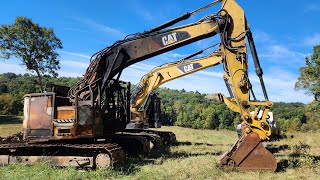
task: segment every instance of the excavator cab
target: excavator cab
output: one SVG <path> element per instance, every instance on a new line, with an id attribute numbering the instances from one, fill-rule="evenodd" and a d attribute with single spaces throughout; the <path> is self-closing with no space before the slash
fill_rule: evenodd
<path id="1" fill-rule="evenodd" d="M 65 139 L 88 138 L 93 138 L 91 137 L 102 135 L 102 120 L 94 116 L 94 110 L 91 105 L 85 104 L 73 104 L 69 101 L 67 97 L 59 96 L 61 94 L 54 92 L 48 92 L 46 93 L 37 93 L 29 94 L 25 95 L 24 100 L 24 109 L 23 132 L 23 136 L 25 140 L 36 141 L 43 141 Z"/>
<path id="2" fill-rule="evenodd" d="M 160 118 L 161 112 L 161 99 L 162 98 L 158 97 L 157 93 L 152 93 L 149 98 L 147 104 L 146 102 L 145 113 L 146 122 L 147 121 L 149 126 L 146 128 L 161 128 L 162 123 Z"/>

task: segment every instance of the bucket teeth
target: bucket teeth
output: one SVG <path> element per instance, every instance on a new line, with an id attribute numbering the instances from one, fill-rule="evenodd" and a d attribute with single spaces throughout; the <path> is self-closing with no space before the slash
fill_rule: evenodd
<path id="1" fill-rule="evenodd" d="M 241 137 L 232 147 L 230 150 L 222 155 L 220 161 L 219 166 L 227 170 L 251 171 L 270 171 L 274 172 L 277 167 L 277 163 L 275 158 L 272 153 L 267 150 L 263 145 L 258 134 L 253 132 L 245 136 Z"/>

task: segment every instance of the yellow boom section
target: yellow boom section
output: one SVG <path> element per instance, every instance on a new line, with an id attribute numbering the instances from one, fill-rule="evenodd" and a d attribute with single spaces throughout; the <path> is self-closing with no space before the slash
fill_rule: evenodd
<path id="1" fill-rule="evenodd" d="M 223 56 L 220 52 L 210 53 L 207 57 L 184 61 L 180 61 L 163 65 L 154 69 L 143 77 L 139 84 L 138 88 L 138 92 L 133 96 L 131 109 L 132 115 L 132 119 L 136 122 L 147 123 L 144 117 L 144 111 L 140 109 L 146 101 L 149 95 L 157 89 L 161 85 L 167 82 L 193 73 L 216 65 L 221 63 Z"/>

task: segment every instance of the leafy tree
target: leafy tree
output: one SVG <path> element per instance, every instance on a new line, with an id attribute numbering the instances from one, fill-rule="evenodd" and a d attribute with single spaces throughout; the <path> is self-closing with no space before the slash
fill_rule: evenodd
<path id="1" fill-rule="evenodd" d="M 313 53 L 310 57 L 306 57 L 305 62 L 306 62 L 306 66 L 300 68 L 300 76 L 297 81 L 295 85 L 295 89 L 304 89 L 308 92 L 314 95 L 315 99 L 316 100 L 320 100 L 320 51 L 320 45 L 313 47 Z"/>
<path id="2" fill-rule="evenodd" d="M 39 89 L 39 85 L 34 85 L 36 81 L 37 77 L 33 75 L 27 74 L 22 75 L 18 74 L 10 73 L 0 74 L 0 115 L 22 115 L 23 109 L 23 97 L 25 94 L 37 92 L 35 91 Z M 66 86 L 72 86 L 82 78 L 65 78 L 67 77 L 52 78 L 44 77 L 43 80 L 44 84 L 52 83 L 54 84 L 58 84 Z M 4 87 L 3 90 L 2 92 L 1 87 Z"/>
<path id="3" fill-rule="evenodd" d="M 205 109 L 203 113 L 205 114 L 205 118 L 204 127 L 206 129 L 217 129 L 219 127 L 219 123 L 218 114 L 216 113 L 216 109 L 214 107 L 210 106 L 209 107 Z"/>
<path id="4" fill-rule="evenodd" d="M 304 131 L 319 131 L 320 129 L 320 101 L 314 101 L 310 103 L 305 107 L 305 112 L 307 119 L 307 123 L 302 125 L 301 130 Z"/>
<path id="5" fill-rule="evenodd" d="M 22 99 L 21 99 L 16 96 L 15 96 L 12 94 L 5 93 L 0 95 L 0 110 L 1 114 L 12 115 L 17 115 L 22 113 L 23 108 Z"/>
<path id="6" fill-rule="evenodd" d="M 16 57 L 22 61 L 22 66 L 26 67 L 26 69 L 37 74 L 38 79 L 40 86 L 42 92 L 44 88 L 43 79 L 43 75 L 47 74 L 51 75 L 55 77 L 58 75 L 56 70 L 60 69 L 58 57 L 60 56 L 54 51 L 57 49 L 61 49 L 62 45 L 61 41 L 56 36 L 52 28 L 41 27 L 38 23 L 33 23 L 31 19 L 24 17 L 17 17 L 12 25 L 2 25 L 0 28 L 0 54 L 3 59 L 8 59 L 12 56 Z"/>

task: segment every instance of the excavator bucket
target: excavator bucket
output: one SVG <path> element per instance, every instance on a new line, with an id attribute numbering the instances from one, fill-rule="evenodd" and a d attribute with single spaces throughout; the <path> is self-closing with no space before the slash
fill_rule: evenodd
<path id="1" fill-rule="evenodd" d="M 242 136 L 232 147 L 231 149 L 222 155 L 220 161 L 219 166 L 224 169 L 227 170 L 252 171 L 270 171 L 274 172 L 277 167 L 277 163 L 275 158 L 272 153 L 267 150 L 263 145 L 258 134 L 254 132 L 252 132 L 246 136 Z"/>

